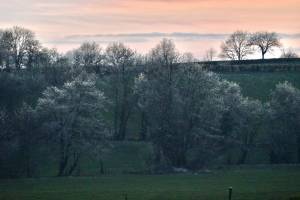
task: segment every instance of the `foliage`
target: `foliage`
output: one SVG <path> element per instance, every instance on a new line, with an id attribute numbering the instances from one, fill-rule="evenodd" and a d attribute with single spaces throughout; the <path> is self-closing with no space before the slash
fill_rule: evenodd
<path id="1" fill-rule="evenodd" d="M 58 176 L 68 175 L 72 174 L 76 168 L 81 154 L 86 142 L 90 140 L 97 140 L 101 141 L 105 135 L 103 120 L 101 117 L 105 104 L 105 99 L 102 92 L 99 91 L 95 86 L 95 77 L 84 72 L 70 82 L 65 83 L 61 89 L 56 87 L 50 87 L 45 90 L 42 97 L 38 100 L 37 111 L 40 113 L 44 120 L 45 129 L 48 133 L 50 138 L 54 140 L 58 144 L 60 153 L 61 151 Z"/>
<path id="2" fill-rule="evenodd" d="M 111 77 L 111 81 L 110 84 L 112 93 L 110 96 L 112 100 L 112 106 L 113 120 L 114 138 L 117 140 L 124 140 L 126 137 L 127 127 L 128 121 L 132 111 L 133 107 L 133 102 L 134 100 L 132 95 L 133 91 L 130 86 L 133 80 L 133 76 L 130 73 L 130 68 L 133 68 L 135 65 L 135 58 L 136 54 L 133 50 L 121 43 L 113 43 L 107 47 L 106 52 L 106 63 L 114 73 Z"/>
<path id="3" fill-rule="evenodd" d="M 194 63 L 196 59 L 190 53 L 180 54 L 171 39 L 164 39 L 145 56 L 139 54 L 122 43 L 111 43 L 104 51 L 96 42 L 87 42 L 64 56 L 55 50 L 42 47 L 32 31 L 19 27 L 14 27 L 0 32 L 0 177 L 28 177 L 44 175 L 44 168 L 51 169 L 51 165 L 58 163 L 58 176 L 78 175 L 86 173 L 84 169 L 90 166 L 97 166 L 97 172 L 89 174 L 104 174 L 107 165 L 119 172 L 166 172 L 163 170 L 186 170 L 181 167 L 195 170 L 216 165 L 249 163 L 249 158 L 266 154 L 266 148 L 271 163 L 291 163 L 300 161 L 299 108 L 299 76 L 297 70 L 299 60 L 290 58 L 269 60 L 217 61 Z M 280 44 L 277 35 L 272 33 L 259 33 L 250 35 L 246 32 L 239 31 L 232 34 L 223 45 L 231 50 L 226 53 L 235 59 L 243 59 L 254 50 L 249 46 L 258 45 L 263 55 Z M 231 73 L 215 74 L 204 69 L 230 72 L 249 71 L 257 73 Z M 259 70 L 265 71 L 290 70 L 294 72 L 279 73 L 258 73 Z M 207 52 L 210 61 L 216 52 L 212 49 Z M 269 163 L 265 157 L 258 161 L 254 159 L 253 163 Z M 287 80 L 291 81 L 295 87 L 288 83 L 279 84 L 274 88 L 275 84 Z M 139 159 L 133 157 L 140 152 L 140 146 L 144 147 Z M 266 97 L 270 89 L 274 89 L 269 99 Z M 125 140 L 143 140 L 135 141 L 139 146 Z"/>
<path id="4" fill-rule="evenodd" d="M 300 91 L 287 82 L 277 84 L 275 91 L 272 92 L 271 97 L 270 103 L 268 104 L 269 108 L 269 113 L 268 117 L 270 126 L 270 136 L 268 140 L 270 144 L 270 163 L 287 163 L 292 162 L 293 158 L 292 157 L 293 148 L 297 147 L 298 162 L 300 162 L 300 133 L 299 135 L 300 126 L 299 122 L 300 118 Z"/>
<path id="5" fill-rule="evenodd" d="M 215 74 L 203 71 L 198 67 L 191 66 L 187 67 L 179 68 L 173 73 L 171 81 L 169 78 L 170 74 L 169 70 L 160 70 L 155 73 L 148 75 L 140 74 L 136 81 L 136 91 L 139 95 L 139 106 L 145 111 L 149 126 L 150 138 L 156 148 L 156 162 L 160 163 L 164 158 L 169 165 L 177 167 L 202 167 L 214 157 L 224 155 L 224 151 L 234 145 L 239 145 L 242 153 L 239 163 L 244 163 L 249 149 L 254 143 L 255 136 L 262 117 L 263 109 L 260 101 L 253 101 L 243 97 L 241 94 L 239 86 L 233 83 L 222 80 Z M 195 159 L 187 161 L 189 153 L 196 154 Z"/>

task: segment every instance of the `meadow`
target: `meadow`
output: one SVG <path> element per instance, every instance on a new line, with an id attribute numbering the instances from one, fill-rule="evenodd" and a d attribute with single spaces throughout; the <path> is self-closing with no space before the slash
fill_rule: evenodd
<path id="1" fill-rule="evenodd" d="M 300 72 L 295 71 L 293 72 L 237 72 L 219 73 L 221 77 L 227 80 L 235 82 L 239 84 L 242 90 L 242 93 L 246 96 L 264 101 L 268 100 L 270 96 L 270 92 L 275 89 L 276 84 L 287 81 L 293 84 L 295 87 L 300 88 Z"/>
<path id="2" fill-rule="evenodd" d="M 80 200 L 84 199 L 93 200 L 114 200 L 123 199 L 134 200 L 157 200 L 197 200 L 201 199 L 212 200 L 217 200 L 228 199 L 228 188 L 233 187 L 233 200 L 286 200 L 292 198 L 300 197 L 300 171 L 298 166 L 278 166 L 276 167 L 246 168 L 240 169 L 236 168 L 211 171 L 200 172 L 196 174 L 180 174 L 158 175 L 108 175 L 97 177 L 74 177 L 52 178 L 24 179 L 0 180 L 0 200 L 36 200 L 40 199 L 47 200 Z"/>

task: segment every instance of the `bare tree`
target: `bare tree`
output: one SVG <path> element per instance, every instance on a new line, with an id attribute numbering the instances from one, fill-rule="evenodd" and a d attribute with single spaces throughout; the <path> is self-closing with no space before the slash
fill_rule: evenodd
<path id="1" fill-rule="evenodd" d="M 85 42 L 77 49 L 73 52 L 73 56 L 74 64 L 78 66 L 82 66 L 86 68 L 94 68 L 95 72 L 98 73 L 100 72 L 100 67 L 103 63 L 104 59 L 104 55 L 103 55 L 101 47 L 96 43 L 94 42 Z"/>
<path id="2" fill-rule="evenodd" d="M 165 74 L 166 75 L 167 75 L 170 86 L 172 85 L 172 81 L 173 77 L 174 69 L 176 66 L 180 61 L 180 55 L 177 49 L 176 48 L 175 43 L 170 39 L 165 38 L 160 41 L 160 43 L 155 46 L 149 53 L 149 62 L 151 66 L 155 66 L 159 68 L 162 68 Z"/>
<path id="3" fill-rule="evenodd" d="M 197 62 L 197 60 L 191 52 L 185 52 L 187 53 L 183 53 L 180 58 L 180 62 L 182 63 L 186 63 Z"/>
<path id="4" fill-rule="evenodd" d="M 252 46 L 256 46 L 260 49 L 262 57 L 262 59 L 264 59 L 266 53 L 272 51 L 274 47 L 280 47 L 281 45 L 277 33 L 273 32 L 257 32 L 253 34 L 252 33 L 251 39 L 250 37 L 249 44 Z"/>
<path id="5" fill-rule="evenodd" d="M 0 29 L 0 67 L 3 67 L 4 54 L 3 49 L 4 51 L 2 44 L 2 39 L 4 31 Z"/>
<path id="6" fill-rule="evenodd" d="M 33 32 L 27 29 L 15 26 L 10 30 L 12 38 L 11 45 L 12 43 L 12 55 L 16 69 L 19 70 L 20 70 L 22 65 L 28 49 L 27 48 L 28 46 L 33 44 L 33 40 L 35 40 L 35 36 Z"/>
<path id="7" fill-rule="evenodd" d="M 174 42 L 170 39 L 164 38 L 156 47 L 151 50 L 149 54 L 150 62 L 154 64 L 157 64 L 163 67 L 168 67 L 168 68 L 172 67 L 175 63 L 179 62 L 180 56 L 177 50 L 176 49 Z"/>
<path id="8" fill-rule="evenodd" d="M 254 53 L 253 52 L 253 51 L 248 41 L 249 41 L 250 34 L 248 32 L 242 31 L 237 31 L 232 34 L 229 37 L 226 41 L 222 43 L 221 48 L 221 55 L 219 55 L 223 58 L 228 58 L 232 60 L 242 60 L 250 54 Z"/>
<path id="9" fill-rule="evenodd" d="M 6 66 L 5 67 L 5 69 L 8 71 L 10 71 L 10 58 L 12 54 L 12 34 L 9 30 L 5 30 L 1 33 L 0 44 L 0 53 L 2 60 L 2 67 Z"/>
<path id="10" fill-rule="evenodd" d="M 291 48 L 287 50 L 283 49 L 282 48 L 282 53 L 280 57 L 281 58 L 298 58 L 299 57 L 296 52 L 292 49 Z"/>
<path id="11" fill-rule="evenodd" d="M 133 81 L 129 73 L 129 69 L 134 65 L 136 53 L 131 49 L 127 47 L 121 43 L 113 43 L 108 46 L 106 50 L 106 63 L 115 73 L 113 80 L 112 87 L 113 95 L 114 123 L 114 138 L 117 140 L 124 140 L 126 137 L 127 126 L 129 118 L 131 113 L 132 105 L 131 99 L 133 90 L 130 86 L 130 82 Z"/>
<path id="12" fill-rule="evenodd" d="M 27 41 L 26 49 L 26 53 L 27 63 L 26 65 L 28 70 L 31 70 L 33 66 L 34 61 L 36 61 L 40 55 L 41 54 L 39 54 L 42 48 L 39 41 L 34 39 Z"/>
<path id="13" fill-rule="evenodd" d="M 217 55 L 217 51 L 213 48 L 211 48 L 207 50 L 205 54 L 204 60 L 207 61 L 213 61 L 213 60 L 216 56 Z"/>

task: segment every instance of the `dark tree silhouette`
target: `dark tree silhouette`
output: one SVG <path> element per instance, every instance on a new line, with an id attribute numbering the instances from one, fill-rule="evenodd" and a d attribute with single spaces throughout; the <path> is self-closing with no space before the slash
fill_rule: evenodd
<path id="1" fill-rule="evenodd" d="M 248 42 L 249 40 L 249 33 L 244 31 L 237 31 L 232 34 L 229 37 L 226 41 L 222 43 L 221 48 L 221 54 L 220 56 L 224 58 L 228 58 L 232 60 L 242 60 L 248 55 L 253 53 L 252 49 Z"/>
<path id="2" fill-rule="evenodd" d="M 261 51 L 262 59 L 264 59 L 266 53 L 272 51 L 273 48 L 276 47 L 280 47 L 281 45 L 277 33 L 273 32 L 259 32 L 252 34 L 252 35 L 249 41 L 249 44 L 253 46 L 257 46 L 260 50 Z"/>

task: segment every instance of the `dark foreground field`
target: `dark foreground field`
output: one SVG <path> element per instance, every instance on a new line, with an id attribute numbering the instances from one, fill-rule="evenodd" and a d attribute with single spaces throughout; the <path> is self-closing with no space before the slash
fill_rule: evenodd
<path id="1" fill-rule="evenodd" d="M 191 175 L 125 175 L 97 177 L 97 178 L 88 177 L 52 178 L 26 179 L 4 180 L 0 180 L 0 199 L 15 200 L 35 200 L 39 199 L 52 200 L 111 200 L 125 199 L 124 194 L 128 194 L 128 200 L 168 200 L 199 200 L 203 199 L 208 200 L 220 200 L 228 198 L 227 190 L 229 186 L 233 186 L 233 199 L 266 200 L 287 199 L 300 196 L 300 171 L 299 167 L 276 167 L 278 168 L 258 169 L 251 169 L 221 170 Z"/>

